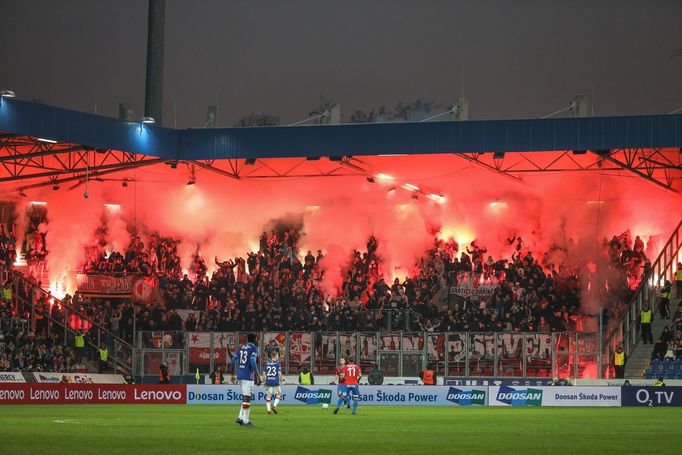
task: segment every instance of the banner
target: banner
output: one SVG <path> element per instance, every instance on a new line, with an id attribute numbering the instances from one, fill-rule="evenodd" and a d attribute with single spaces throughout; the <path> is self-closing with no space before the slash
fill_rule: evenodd
<path id="1" fill-rule="evenodd" d="M 621 388 L 622 398 L 622 406 L 682 406 L 682 387 L 647 387 L 625 386 Z"/>
<path id="2" fill-rule="evenodd" d="M 289 347 L 289 357 L 291 365 L 297 367 L 300 365 L 309 364 L 312 351 L 312 337 L 310 333 L 300 332 L 295 332 L 290 334 Z"/>
<path id="3" fill-rule="evenodd" d="M 83 384 L 29 384 L 5 383 L 0 385 L 0 404 L 186 404 L 186 385 L 167 385 Z"/>
<path id="4" fill-rule="evenodd" d="M 0 372 L 0 383 L 4 383 L 8 382 L 11 383 L 22 383 L 26 382 L 26 381 L 22 373 L 14 372 Z"/>
<path id="5" fill-rule="evenodd" d="M 161 299 L 158 295 L 158 280 L 155 276 L 143 277 L 141 276 L 132 278 L 131 288 L 132 300 L 135 303 L 141 303 L 147 305 L 149 305 Z"/>
<path id="6" fill-rule="evenodd" d="M 192 364 L 209 364 L 212 354 L 214 363 L 221 364 L 229 363 L 228 354 L 233 354 L 238 346 L 238 334 L 230 332 L 214 332 L 213 344 L 213 353 L 210 348 L 211 336 L 211 332 L 191 332 L 188 334 L 189 340 L 189 362 Z"/>
<path id="7" fill-rule="evenodd" d="M 422 406 L 426 405 L 449 406 L 482 406 L 488 404 L 487 387 L 475 388 L 431 386 L 379 386 L 359 385 L 360 405 L 405 406 Z M 243 398 L 240 385 L 200 385 L 197 390 L 196 385 L 187 385 L 187 404 L 240 404 Z M 336 385 L 326 385 L 306 387 L 294 385 L 283 385 L 281 405 L 304 405 L 324 403 L 336 404 Z M 265 404 L 265 387 L 255 387 L 251 404 Z"/>
<path id="8" fill-rule="evenodd" d="M 82 294 L 94 294 L 117 295 L 131 295 L 132 290 L 133 276 L 116 277 L 104 275 L 96 275 L 76 274 L 78 292 Z"/>
<path id="9" fill-rule="evenodd" d="M 123 376 L 118 374 L 100 374 L 78 373 L 64 373 L 42 372 L 34 372 L 36 373 L 31 373 L 35 379 L 35 382 L 42 383 L 60 383 L 64 377 L 69 383 L 92 384 L 124 384 Z"/>
<path id="10" fill-rule="evenodd" d="M 532 387 L 490 386 L 489 391 L 489 405 L 494 406 L 613 406 L 621 406 L 621 390 L 617 387 L 575 387 L 565 386 L 551 387 L 544 386 Z"/>

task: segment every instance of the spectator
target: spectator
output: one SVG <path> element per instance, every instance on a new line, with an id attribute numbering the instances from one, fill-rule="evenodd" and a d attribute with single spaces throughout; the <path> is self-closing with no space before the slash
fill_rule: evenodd
<path id="1" fill-rule="evenodd" d="M 663 360 L 666 354 L 667 350 L 667 343 L 663 342 L 661 338 L 659 338 L 654 345 L 654 349 L 652 353 L 652 359 L 656 359 Z"/>
<path id="2" fill-rule="evenodd" d="M 209 375 L 210 381 L 211 379 L 211 384 L 224 384 L 224 376 L 221 370 L 220 366 L 215 365 L 213 372 Z"/>
<path id="3" fill-rule="evenodd" d="M 168 368 L 166 364 L 161 364 L 159 368 L 159 384 L 169 384 L 171 376 L 169 372 Z"/>

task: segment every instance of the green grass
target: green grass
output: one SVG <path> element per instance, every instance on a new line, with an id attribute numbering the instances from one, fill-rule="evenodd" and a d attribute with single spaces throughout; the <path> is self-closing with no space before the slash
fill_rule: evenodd
<path id="1" fill-rule="evenodd" d="M 281 406 L 279 415 L 266 415 L 263 406 L 255 406 L 250 415 L 256 428 L 242 428 L 234 423 L 238 410 L 237 406 L 215 405 L 50 405 L 4 406 L 0 407 L 0 454 L 102 454 L 115 453 L 136 454 L 268 453 L 274 455 L 285 453 L 309 454 L 368 453 L 378 454 L 405 453 L 433 454 L 438 453 L 580 453 L 676 453 L 678 449 L 677 433 L 682 415 L 682 408 L 542 408 L 446 407 L 360 407 L 356 417 L 343 410 L 336 416 L 318 406 Z"/>

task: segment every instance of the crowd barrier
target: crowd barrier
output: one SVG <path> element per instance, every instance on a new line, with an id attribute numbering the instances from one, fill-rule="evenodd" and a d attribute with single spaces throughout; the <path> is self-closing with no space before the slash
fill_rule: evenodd
<path id="1" fill-rule="evenodd" d="M 543 386 L 379 386 L 359 385 L 360 401 L 363 406 L 526 406 L 534 407 L 573 406 L 682 406 L 682 387 L 618 386 L 561 387 Z M 67 384 L 6 382 L 0 384 L 0 404 L 179 404 L 202 405 L 209 404 L 236 405 L 242 402 L 241 388 L 237 385 L 185 385 Z M 282 390 L 281 405 L 335 405 L 337 398 L 336 385 L 301 386 L 297 385 L 283 385 Z M 256 405 L 265 405 L 265 388 L 256 386 L 252 402 Z"/>

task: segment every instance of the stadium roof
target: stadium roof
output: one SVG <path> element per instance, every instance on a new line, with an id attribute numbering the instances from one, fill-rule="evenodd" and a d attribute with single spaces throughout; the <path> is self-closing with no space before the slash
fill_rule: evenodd
<path id="1" fill-rule="evenodd" d="M 434 155 L 442 154 L 520 182 L 530 173 L 587 171 L 625 173 L 648 181 L 667 191 L 678 192 L 682 181 L 682 115 L 665 115 L 480 121 L 405 122 L 387 123 L 231 128 L 174 129 L 140 122 L 131 122 L 8 98 L 0 98 L 0 183 L 10 184 L 9 191 L 18 191 L 69 182 L 82 183 L 87 176 L 101 180 L 114 174 L 164 163 L 175 169 L 180 162 L 189 169 L 200 168 L 234 179 L 361 176 L 370 178 L 386 167 L 384 156 L 404 155 L 442 162 L 442 166 L 453 166 Z M 132 181 L 127 176 L 116 180 Z"/>
<path id="2" fill-rule="evenodd" d="M 94 149 L 115 150 L 173 160 L 202 160 L 248 158 L 302 157 L 454 153 L 519 152 L 569 150 L 598 150 L 682 147 L 682 115 L 658 115 L 545 119 L 420 122 L 231 128 L 172 129 L 155 125 L 127 122 L 90 113 L 78 112 L 46 105 L 4 98 L 0 106 L 0 132 L 9 135 L 40 137 L 63 143 L 86 145 Z"/>

